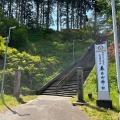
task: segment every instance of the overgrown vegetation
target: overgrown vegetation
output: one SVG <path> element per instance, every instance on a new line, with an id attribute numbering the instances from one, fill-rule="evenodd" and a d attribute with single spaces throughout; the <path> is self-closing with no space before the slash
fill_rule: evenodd
<path id="1" fill-rule="evenodd" d="M 43 31 L 46 36 L 43 36 L 39 33 L 42 31 L 39 31 L 33 34 L 32 35 L 30 30 L 27 35 L 28 36 L 29 44 L 24 43 L 25 45 L 24 47 L 22 46 L 24 49 L 24 51 L 23 51 L 17 47 L 19 49 L 8 47 L 7 63 L 5 77 L 5 92 L 8 93 L 12 93 L 13 89 L 11 86 L 13 86 L 13 82 L 14 78 L 13 79 L 15 69 L 21 69 L 22 71 L 22 77 L 21 86 L 23 90 L 25 86 L 29 89 L 37 89 L 40 87 L 52 78 L 57 74 L 71 63 L 73 62 L 73 38 L 71 38 L 70 33 L 71 31 L 71 35 L 74 36 L 71 30 L 68 37 L 68 32 L 64 33 L 59 33 L 49 30 L 52 32 L 48 32 L 48 29 L 47 32 Z M 90 40 L 84 41 L 77 38 L 74 44 L 74 48 L 75 60 L 79 58 L 83 53 L 87 47 L 88 45 L 92 44 L 93 41 L 89 39 Z M 1 37 L 0 38 L 1 47 L 0 50 L 0 54 L 1 62 L 3 62 L 4 55 L 5 51 L 5 43 L 6 39 Z M 80 38 L 79 33 L 77 37 L 78 38 Z M 1 71 L 1 77 L 3 71 Z M 4 66 L 1 66 L 1 70 L 2 68 Z M 23 40 L 21 43 L 23 44 Z"/>

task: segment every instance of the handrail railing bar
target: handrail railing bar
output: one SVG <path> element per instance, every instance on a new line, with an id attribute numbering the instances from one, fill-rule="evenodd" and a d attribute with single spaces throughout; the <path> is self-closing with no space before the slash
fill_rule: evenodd
<path id="1" fill-rule="evenodd" d="M 64 79 L 74 71 L 79 65 L 80 64 L 77 64 L 74 69 L 73 69 L 63 78 L 62 79 L 56 86 L 56 92 L 57 90 L 58 85 L 62 83 L 63 80 L 64 82 Z M 88 49 L 81 57 L 78 61 L 81 61 L 85 56 L 86 54 L 87 56 L 88 51 Z M 92 44 L 92 46 L 93 46 L 93 45 Z"/>

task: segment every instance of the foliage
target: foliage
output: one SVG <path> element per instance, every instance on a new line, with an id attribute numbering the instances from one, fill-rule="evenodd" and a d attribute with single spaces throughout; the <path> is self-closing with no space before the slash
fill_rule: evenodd
<path id="1" fill-rule="evenodd" d="M 21 87 L 20 90 L 23 91 L 29 91 L 30 89 L 26 87 Z"/>
<path id="2" fill-rule="evenodd" d="M 16 28 L 13 32 L 11 37 L 10 44 L 9 45 L 14 48 L 18 48 L 17 49 L 22 51 L 22 49 L 23 51 L 26 45 L 27 47 L 28 41 L 28 35 L 27 37 L 28 33 L 27 35 L 27 29 L 23 27 L 19 28 Z"/>
<path id="3" fill-rule="evenodd" d="M 10 20 L 10 18 L 14 18 L 18 20 L 20 26 L 21 25 L 28 25 L 26 26 L 30 29 L 35 28 L 48 28 L 51 26 L 55 25 L 57 26 L 57 30 L 62 29 L 62 27 L 66 27 L 67 29 L 71 28 L 72 29 L 81 29 L 88 21 L 88 17 L 87 12 L 92 9 L 92 10 L 94 9 L 98 12 L 99 12 L 103 14 L 108 10 L 104 9 L 109 6 L 108 5 L 110 6 L 110 0 L 75 0 L 77 1 L 71 0 L 65 0 L 67 1 L 59 0 L 51 0 L 47 1 L 47 2 L 43 0 L 39 1 L 40 0 L 36 0 L 24 1 L 26 0 L 18 1 L 9 1 L 10 3 L 9 7 L 7 4 L 8 1 L 6 0 L 3 1 L 1 1 L 0 5 L 2 10 L 4 11 L 4 15 L 6 15 Z M 56 18 L 55 20 L 54 14 L 56 14 Z"/>
<path id="4" fill-rule="evenodd" d="M 75 38 L 75 43 L 74 47 L 75 59 L 76 60 L 81 56 L 86 49 L 88 45 L 92 44 L 93 41 L 89 38 L 88 41 L 86 36 L 91 32 L 86 30 L 84 34 L 85 36 L 81 37 L 83 33 L 83 30 L 81 34 L 78 32 L 76 37 L 76 30 L 74 31 L 70 30 L 70 32 L 60 33 L 61 32 L 56 32 L 51 29 L 46 28 L 38 29 L 31 29 L 27 30 L 26 26 L 21 26 L 23 27 L 18 27 L 12 31 L 11 38 L 8 46 L 12 46 L 14 48 L 8 47 L 8 48 L 6 72 L 5 73 L 6 81 L 5 79 L 6 91 L 7 89 L 7 92 L 10 87 L 10 92 L 11 94 L 13 90 L 11 86 L 13 86 L 13 77 L 15 73 L 14 72 L 15 69 L 22 69 L 22 77 L 21 86 L 22 88 L 37 89 L 47 82 L 48 81 L 66 67 L 72 62 L 73 62 L 73 38 Z M 0 41 L 1 41 L 0 54 L 1 62 L 3 62 L 3 59 L 5 51 L 5 40 L 1 36 Z M 1 75 L 3 71 L 1 71 L 0 73 Z M 17 51 L 20 50 L 21 52 Z"/>
<path id="5" fill-rule="evenodd" d="M 111 62 L 115 62 L 115 53 L 114 42 L 111 42 L 108 48 L 108 53 L 109 61 Z M 118 50 L 120 53 L 120 43 L 118 46 Z"/>
<path id="6" fill-rule="evenodd" d="M 118 32 L 117 30 L 118 34 L 118 39 L 120 42 L 120 10 L 119 12 L 118 10 L 116 20 L 117 20 L 117 24 Z"/>
<path id="7" fill-rule="evenodd" d="M 0 10 L 0 35 L 4 37 L 7 37 L 9 33 L 8 34 L 9 30 L 9 27 L 16 26 L 18 26 L 18 23 L 16 19 L 12 18 L 9 19 L 9 18 L 5 16 L 2 10 Z"/>
<path id="8" fill-rule="evenodd" d="M 43 85 L 44 84 L 44 80 L 43 82 L 42 80 L 45 75 L 44 74 L 43 76 L 44 72 L 49 71 L 50 68 L 52 72 L 52 69 L 55 69 L 55 66 L 59 63 L 56 59 L 55 57 L 43 58 L 42 57 L 42 61 L 40 57 L 41 56 L 33 56 L 25 52 L 21 52 L 21 53 L 17 50 L 14 48 L 12 48 L 8 47 L 7 68 L 5 74 L 6 77 L 5 84 L 7 87 L 9 84 L 10 91 L 12 91 L 14 89 L 10 87 L 13 86 L 13 77 L 12 77 L 14 74 L 14 70 L 17 69 L 21 69 L 23 74 L 22 79 L 22 84 L 21 86 L 30 88 L 31 89 L 35 88 L 35 84 L 36 86 L 39 82 L 39 85 Z M 5 47 L 4 45 L 5 41 L 1 36 L 0 39 L 1 43 L 0 52 L 1 53 L 0 55 L 3 60 L 3 56 L 5 52 Z M 0 72 L 2 74 L 3 71 Z"/>
<path id="9" fill-rule="evenodd" d="M 38 56 L 32 56 L 29 54 L 28 54 L 25 52 L 19 53 L 19 52 L 15 54 L 12 54 L 14 53 L 8 54 L 8 64 L 7 62 L 8 68 L 12 68 L 12 70 L 17 69 L 21 69 L 23 70 L 22 75 L 23 73 L 22 80 L 22 85 L 20 86 L 26 86 L 31 89 L 35 89 L 37 84 L 43 85 L 44 84 L 44 80 L 42 84 L 42 81 L 43 77 L 44 75 L 45 77 L 44 72 L 49 71 L 50 68 L 51 70 L 55 68 L 54 66 L 58 63 L 57 62 L 56 58 L 52 57 L 53 58 L 48 58 L 47 60 L 47 58 L 40 60 L 42 59 Z"/>
<path id="10" fill-rule="evenodd" d="M 5 44 L 4 46 L 5 40 L 6 39 L 1 37 L 3 36 L 0 36 L 0 59 L 2 59 L 4 54 L 5 48 Z"/>

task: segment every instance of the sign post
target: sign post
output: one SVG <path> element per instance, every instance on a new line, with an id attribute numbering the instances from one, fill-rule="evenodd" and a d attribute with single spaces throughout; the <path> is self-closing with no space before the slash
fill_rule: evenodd
<path id="1" fill-rule="evenodd" d="M 98 106 L 106 108 L 112 108 L 112 101 L 110 99 L 109 89 L 108 78 L 108 64 L 107 49 L 107 42 L 103 43 L 105 44 L 96 44 L 95 47 L 95 55 L 96 67 L 97 75 L 98 91 L 98 98 L 96 102 Z"/>

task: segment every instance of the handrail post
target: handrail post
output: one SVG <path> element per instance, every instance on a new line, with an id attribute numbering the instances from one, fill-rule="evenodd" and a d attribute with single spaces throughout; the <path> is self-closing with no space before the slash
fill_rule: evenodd
<path id="1" fill-rule="evenodd" d="M 57 94 L 57 84 L 56 86 L 56 96 Z"/>
<path id="2" fill-rule="evenodd" d="M 83 98 L 83 71 L 82 67 L 77 67 L 77 75 L 78 89 L 78 100 L 72 104 L 74 105 L 72 106 L 79 105 L 86 105 L 87 103 L 86 104 Z"/>
<path id="3" fill-rule="evenodd" d="M 77 70 L 77 75 L 78 89 L 78 102 L 83 102 L 84 101 L 83 98 L 83 71 L 82 67 L 78 67 Z"/>
<path id="4" fill-rule="evenodd" d="M 20 88 L 21 76 L 21 70 L 15 70 L 15 74 L 14 83 L 14 87 L 13 96 L 17 98 L 19 98 L 19 92 Z"/>

